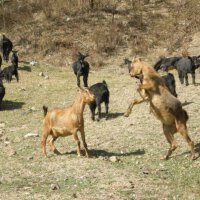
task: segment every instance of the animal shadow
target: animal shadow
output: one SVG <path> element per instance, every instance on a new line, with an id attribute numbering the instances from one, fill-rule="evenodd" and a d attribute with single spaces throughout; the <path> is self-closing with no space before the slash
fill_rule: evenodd
<path id="1" fill-rule="evenodd" d="M 32 71 L 30 66 L 25 65 L 22 67 L 18 68 L 18 70 L 23 70 L 24 71 L 31 72 Z"/>
<path id="2" fill-rule="evenodd" d="M 23 108 L 21 107 L 26 103 L 22 102 L 18 102 L 5 100 L 6 101 L 2 101 L 1 110 L 10 110 Z"/>
<path id="3" fill-rule="evenodd" d="M 125 157 L 133 155 L 141 155 L 145 154 L 145 151 L 140 149 L 137 150 L 132 152 L 120 153 L 110 152 L 103 150 L 93 149 L 91 149 L 89 150 L 91 157 L 97 157 L 95 158 L 102 157 L 109 157 L 114 156 L 121 157 Z"/>
<path id="4" fill-rule="evenodd" d="M 200 143 L 197 143 L 195 146 L 195 150 L 198 154 L 197 158 L 196 159 L 200 157 Z"/>
<path id="5" fill-rule="evenodd" d="M 140 149 L 137 150 L 133 152 L 121 153 L 109 152 L 104 150 L 90 149 L 89 148 L 89 153 L 90 157 L 97 158 L 101 157 L 108 158 L 112 156 L 123 157 L 134 155 L 141 155 L 145 154 L 145 151 Z M 77 154 L 77 151 L 69 151 L 71 152 L 66 152 L 60 155 L 68 155 Z M 85 155 L 85 154 L 84 150 L 81 150 L 81 155 Z"/>
<path id="6" fill-rule="evenodd" d="M 114 113 L 108 113 L 107 120 L 108 118 L 108 120 L 117 118 L 124 115 L 124 113 L 116 112 Z M 102 113 L 102 118 L 107 116 L 106 115 L 105 113 Z"/>
<path id="7" fill-rule="evenodd" d="M 195 152 L 198 154 L 195 158 L 196 161 L 200 156 L 200 143 L 197 143 L 195 146 Z M 175 156 L 180 156 L 189 154 L 190 156 L 191 152 L 192 151 L 187 151 L 178 155 Z"/>

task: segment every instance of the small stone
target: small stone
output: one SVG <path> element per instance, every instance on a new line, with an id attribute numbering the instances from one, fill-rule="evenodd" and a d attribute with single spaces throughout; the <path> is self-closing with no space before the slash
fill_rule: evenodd
<path id="1" fill-rule="evenodd" d="M 110 159 L 111 162 L 115 162 L 120 161 L 118 160 L 120 159 L 115 156 L 111 156 Z"/>
<path id="2" fill-rule="evenodd" d="M 49 77 L 48 75 L 45 75 L 45 78 L 46 80 L 50 78 Z"/>
<path id="3" fill-rule="evenodd" d="M 33 160 L 33 156 L 29 157 L 27 159 L 28 161 Z"/>
<path id="4" fill-rule="evenodd" d="M 11 156 L 17 155 L 17 152 L 13 150 L 13 152 L 12 150 L 9 154 L 9 156 Z"/>
<path id="5" fill-rule="evenodd" d="M 51 184 L 51 188 L 52 190 L 56 190 L 60 189 L 60 186 L 57 184 Z"/>
<path id="6" fill-rule="evenodd" d="M 31 110 L 34 111 L 37 109 L 35 107 L 31 107 Z"/>
<path id="7" fill-rule="evenodd" d="M 0 123 L 0 128 L 4 128 L 5 127 L 5 123 Z"/>
<path id="8" fill-rule="evenodd" d="M 77 197 L 76 193 L 73 193 L 72 196 L 73 198 L 77 198 Z"/>
<path id="9" fill-rule="evenodd" d="M 37 62 L 33 60 L 33 61 L 30 62 L 30 65 L 34 66 L 38 64 Z"/>
<path id="10" fill-rule="evenodd" d="M 39 134 L 35 133 L 29 133 L 25 135 L 24 134 L 24 138 L 35 137 L 39 137 Z"/>
<path id="11" fill-rule="evenodd" d="M 24 88 L 20 88 L 19 91 L 26 91 L 26 89 Z"/>
<path id="12" fill-rule="evenodd" d="M 39 76 L 44 76 L 44 74 L 45 73 L 41 72 L 40 71 Z"/>

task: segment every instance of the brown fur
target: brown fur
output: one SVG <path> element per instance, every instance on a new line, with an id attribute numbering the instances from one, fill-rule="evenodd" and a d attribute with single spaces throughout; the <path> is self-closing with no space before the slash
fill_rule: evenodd
<path id="1" fill-rule="evenodd" d="M 181 102 L 170 93 L 165 85 L 163 80 L 156 71 L 152 67 L 141 61 L 141 59 L 135 59 L 132 63 L 132 67 L 129 74 L 133 77 L 143 74 L 144 80 L 143 78 L 143 83 L 139 85 L 138 91 L 143 99 L 138 100 L 134 100 L 132 104 L 130 105 L 128 110 L 126 114 L 129 115 L 133 106 L 141 103 L 148 100 L 150 103 L 150 108 L 153 114 L 162 122 L 163 130 L 166 138 L 170 145 L 168 152 L 162 159 L 168 159 L 169 157 L 176 148 L 176 142 L 174 136 L 175 133 L 178 132 L 184 137 L 191 149 L 192 157 L 194 160 L 195 156 L 194 144 L 189 137 L 186 123 L 188 119 L 188 115 L 186 111 L 182 107 Z"/>
<path id="2" fill-rule="evenodd" d="M 56 148 L 54 144 L 54 143 L 58 137 L 63 137 L 71 135 L 73 136 L 77 144 L 77 153 L 80 157 L 80 142 L 78 137 L 77 132 L 80 131 L 83 144 L 85 152 L 87 157 L 89 156 L 88 153 L 87 145 L 85 140 L 84 123 L 83 112 L 86 104 L 88 104 L 93 101 L 94 101 L 94 95 L 87 89 L 80 89 L 80 93 L 79 94 L 72 105 L 66 108 L 56 108 L 51 111 L 48 112 L 48 108 L 44 106 L 43 107 L 44 113 L 43 128 L 42 143 L 41 141 L 43 153 L 44 156 L 47 156 L 46 149 L 46 142 L 49 135 L 53 138 L 49 140 L 49 144 L 51 148 L 52 151 L 57 154 L 61 154 L 60 153 Z"/>

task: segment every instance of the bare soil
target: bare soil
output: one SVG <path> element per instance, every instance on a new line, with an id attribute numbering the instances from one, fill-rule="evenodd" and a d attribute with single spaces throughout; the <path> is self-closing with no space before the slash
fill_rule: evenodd
<path id="1" fill-rule="evenodd" d="M 127 119 L 123 115 L 132 99 L 139 97 L 136 91 L 138 82 L 129 76 L 127 68 L 120 65 L 121 57 L 102 68 L 97 71 L 91 70 L 89 81 L 90 85 L 106 79 L 110 92 L 109 119 L 102 118 L 100 122 L 91 120 L 88 105 L 84 111 L 86 139 L 90 150 L 91 158 L 77 157 L 76 152 L 76 145 L 72 137 L 60 138 L 55 143 L 57 147 L 63 154 L 59 156 L 54 154 L 47 149 L 48 158 L 43 158 L 40 144 L 41 140 L 43 115 L 42 106 L 47 105 L 50 109 L 56 107 L 64 107 L 73 103 L 78 91 L 75 77 L 70 66 L 66 68 L 60 68 L 40 63 L 36 66 L 20 63 L 19 70 L 20 80 L 18 84 L 14 78 L 10 84 L 5 83 L 6 93 L 3 103 L 3 109 L 0 114 L 0 199 L 5 200 L 17 199 L 60 200 L 69 199 L 100 200 L 111 199 L 115 200 L 140 199 L 199 199 L 200 193 L 199 187 L 200 181 L 200 160 L 191 161 L 189 158 L 190 154 L 187 144 L 179 134 L 175 135 L 179 146 L 172 156 L 168 161 L 160 161 L 160 156 L 166 153 L 169 146 L 162 132 L 161 124 L 149 111 L 148 102 L 134 107 L 133 112 Z M 188 123 L 189 134 L 195 143 L 198 155 L 200 151 L 199 126 L 200 117 L 199 113 L 200 97 L 200 74 L 197 73 L 197 86 L 190 85 L 188 86 L 180 85 L 176 72 L 174 72 L 176 80 L 178 97 L 190 116 Z M 39 76 L 40 71 L 47 75 L 49 79 Z M 30 133 L 34 135 L 30 137 L 23 137 Z M 104 104 L 101 111 L 105 112 Z M 190 84 L 192 78 L 189 76 Z"/>

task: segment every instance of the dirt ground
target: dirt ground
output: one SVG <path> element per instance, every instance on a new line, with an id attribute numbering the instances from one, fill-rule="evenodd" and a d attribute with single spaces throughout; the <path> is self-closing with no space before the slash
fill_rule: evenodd
<path id="1" fill-rule="evenodd" d="M 190 153 L 187 144 L 179 134 L 175 135 L 179 146 L 172 156 L 168 161 L 160 161 L 160 156 L 166 153 L 169 146 L 162 132 L 161 124 L 149 111 L 149 104 L 145 103 L 134 107 L 133 111 L 129 118 L 125 118 L 123 115 L 132 99 L 139 97 L 136 91 L 138 81 L 130 77 L 125 66 L 111 64 L 97 71 L 91 70 L 89 81 L 89 85 L 106 80 L 110 91 L 109 119 L 102 118 L 101 122 L 91 121 L 89 107 L 87 105 L 84 113 L 86 138 L 90 152 L 92 158 L 76 157 L 76 145 L 72 137 L 60 138 L 55 143 L 57 147 L 63 154 L 59 156 L 54 154 L 47 148 L 48 159 L 43 157 L 40 144 L 41 140 L 43 112 L 41 107 L 45 104 L 50 108 L 72 105 L 78 91 L 76 84 L 76 79 L 70 67 L 64 68 L 57 68 L 40 63 L 36 66 L 20 63 L 19 71 L 20 79 L 18 84 L 14 78 L 10 84 L 5 83 L 6 93 L 3 103 L 3 109 L 0 114 L 0 199 L 53 200 L 77 199 L 88 200 L 101 200 L 110 199 L 117 200 L 140 199 L 199 199 L 200 195 L 199 185 L 200 181 L 200 158 L 193 161 L 189 160 Z M 176 80 L 178 97 L 189 114 L 188 128 L 197 150 L 197 157 L 200 150 L 200 128 L 199 124 L 200 118 L 199 112 L 200 98 L 200 74 L 197 72 L 197 86 L 191 85 L 191 76 L 189 76 L 190 86 L 180 85 L 176 72 L 174 72 Z M 49 77 L 38 76 L 41 71 Z M 101 111 L 105 112 L 104 104 Z"/>

